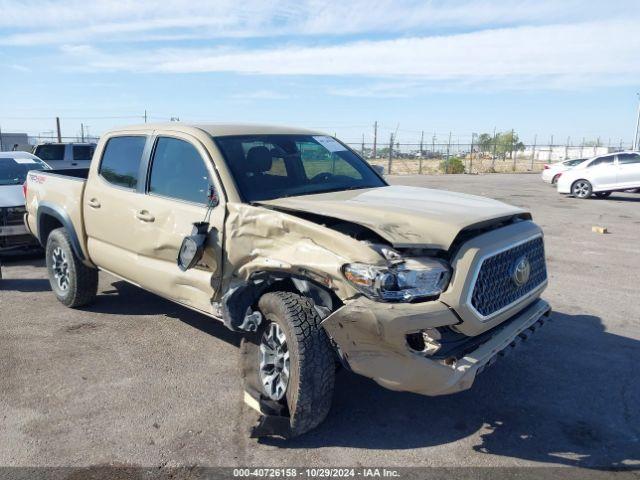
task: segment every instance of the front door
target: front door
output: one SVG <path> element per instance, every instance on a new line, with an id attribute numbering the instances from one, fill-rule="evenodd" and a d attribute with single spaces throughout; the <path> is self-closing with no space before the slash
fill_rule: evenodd
<path id="1" fill-rule="evenodd" d="M 203 259 L 193 268 L 183 273 L 177 266 L 178 251 L 185 236 L 191 234 L 194 223 L 204 221 L 207 211 L 209 190 L 212 186 L 216 192 L 221 192 L 208 153 L 198 140 L 185 134 L 156 131 L 145 192 L 136 204 L 136 219 L 135 234 L 138 238 L 137 258 L 142 277 L 139 284 L 149 290 L 176 301 L 213 314 L 211 302 L 221 282 L 222 232 L 224 221 L 224 198 L 218 194 L 220 203 L 212 209 L 209 221 L 211 228 Z"/>
<path id="2" fill-rule="evenodd" d="M 618 177 L 617 182 L 621 188 L 626 188 L 624 187 L 633 188 L 640 187 L 640 154 L 636 153 L 621 153 L 617 155 L 618 159 Z"/>

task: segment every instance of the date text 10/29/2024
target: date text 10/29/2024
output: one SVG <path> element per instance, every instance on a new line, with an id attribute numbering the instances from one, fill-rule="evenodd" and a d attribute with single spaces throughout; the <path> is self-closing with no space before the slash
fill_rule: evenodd
<path id="1" fill-rule="evenodd" d="M 233 476 L 239 478 L 247 477 L 268 478 L 356 478 L 360 477 L 365 478 L 397 478 L 401 476 L 399 470 L 384 468 L 238 468 L 233 470 Z"/>

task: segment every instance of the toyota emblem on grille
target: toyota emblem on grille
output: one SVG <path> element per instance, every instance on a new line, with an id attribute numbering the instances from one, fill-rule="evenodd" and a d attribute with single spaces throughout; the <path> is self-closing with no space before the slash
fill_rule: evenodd
<path id="1" fill-rule="evenodd" d="M 530 277 L 531 269 L 531 265 L 527 257 L 523 256 L 516 261 L 513 268 L 511 277 L 514 283 L 517 287 L 521 287 L 526 284 Z"/>

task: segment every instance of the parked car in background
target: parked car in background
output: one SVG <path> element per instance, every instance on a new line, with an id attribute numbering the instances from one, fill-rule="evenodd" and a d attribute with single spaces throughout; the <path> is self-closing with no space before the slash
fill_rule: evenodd
<path id="1" fill-rule="evenodd" d="M 580 164 L 586 160 L 584 157 L 579 159 L 572 159 L 550 164 L 545 164 L 541 176 L 543 181 L 550 184 L 555 185 L 563 172 Z"/>
<path id="2" fill-rule="evenodd" d="M 25 200 L 23 192 L 23 185 L 26 180 L 27 172 L 31 170 L 46 170 L 51 169 L 48 165 L 32 154 L 18 151 L 0 152 L 0 254 L 16 251 L 38 248 L 39 244 L 36 238 L 29 233 L 24 224 L 25 206 Z"/>
<path id="3" fill-rule="evenodd" d="M 96 143 L 44 143 L 36 146 L 33 152 L 36 156 L 49 164 L 54 169 L 88 168 L 96 146 Z"/>
<path id="4" fill-rule="evenodd" d="M 584 162 L 579 165 L 564 172 L 558 180 L 557 189 L 559 193 L 569 194 L 582 199 L 589 198 L 593 195 L 602 198 L 607 197 L 613 192 L 640 188 L 640 152 L 619 152 L 593 158 Z"/>

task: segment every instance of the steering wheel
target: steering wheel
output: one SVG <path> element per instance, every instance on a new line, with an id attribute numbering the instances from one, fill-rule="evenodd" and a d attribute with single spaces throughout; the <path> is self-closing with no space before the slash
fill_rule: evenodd
<path id="1" fill-rule="evenodd" d="M 327 182 L 332 179 L 334 175 L 328 172 L 321 172 L 313 177 L 310 181 L 312 183 L 322 183 Z"/>

